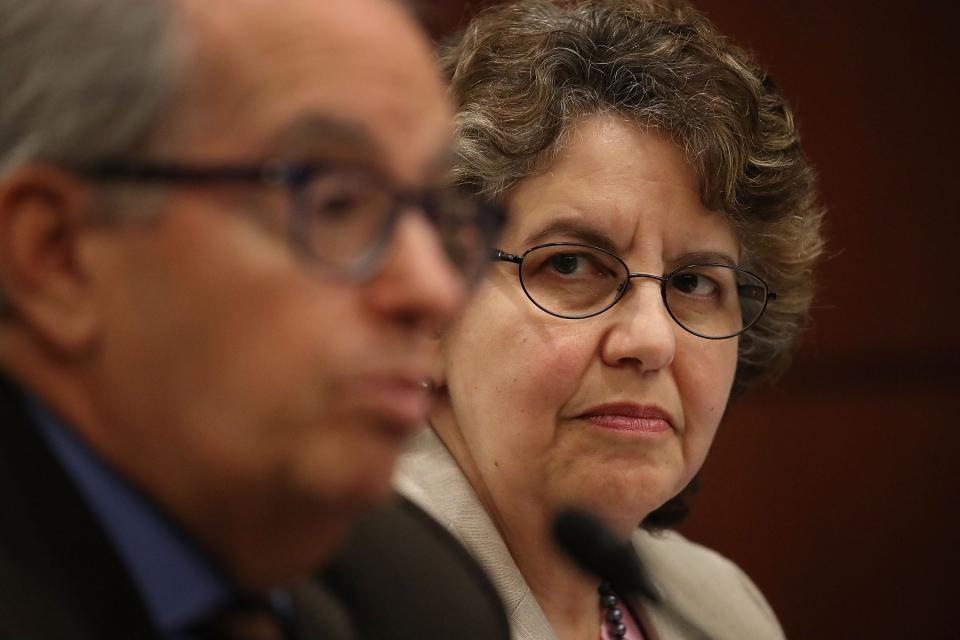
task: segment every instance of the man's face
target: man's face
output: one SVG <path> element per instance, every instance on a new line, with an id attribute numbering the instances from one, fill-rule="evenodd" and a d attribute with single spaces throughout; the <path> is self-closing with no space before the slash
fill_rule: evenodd
<path id="1" fill-rule="evenodd" d="M 406 436 L 423 420 L 429 399 L 417 383 L 428 375 L 430 335 L 455 312 L 464 291 L 429 224 L 419 215 L 403 215 L 378 273 L 366 283 L 353 284 L 323 271 L 291 247 L 288 223 L 290 200 L 282 187 L 225 185 L 170 188 L 155 223 L 96 227 L 87 232 L 81 249 L 97 293 L 100 324 L 92 378 L 104 429 L 95 440 L 113 462 L 173 512 L 227 563 L 252 582 L 267 582 L 324 557 L 351 517 L 386 494 L 394 461 Z M 226 164 L 280 159 L 368 165 L 405 187 L 425 186 L 440 181 L 449 130 L 449 109 L 427 47 L 399 10 L 375 0 L 236 1 L 227 12 L 218 2 L 181 2 L 181 13 L 197 62 L 173 122 L 166 160 L 196 164 Z M 247 556 L 261 554 L 260 565 Z"/>

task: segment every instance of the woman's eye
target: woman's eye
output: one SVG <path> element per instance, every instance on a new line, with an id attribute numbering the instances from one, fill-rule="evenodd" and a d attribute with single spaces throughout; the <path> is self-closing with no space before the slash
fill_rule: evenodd
<path id="1" fill-rule="evenodd" d="M 550 258 L 550 266 L 557 272 L 566 275 L 571 275 L 575 273 L 580 265 L 581 258 L 575 254 L 558 254 Z"/>
<path id="2" fill-rule="evenodd" d="M 701 274 L 693 273 L 683 273 L 673 277 L 671 281 L 672 286 L 680 292 L 689 295 L 703 297 L 715 296 L 719 290 L 718 284 L 713 280 Z"/>

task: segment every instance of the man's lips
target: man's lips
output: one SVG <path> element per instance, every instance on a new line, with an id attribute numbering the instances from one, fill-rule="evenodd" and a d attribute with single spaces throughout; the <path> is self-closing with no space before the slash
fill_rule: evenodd
<path id="1" fill-rule="evenodd" d="M 599 427 L 624 432 L 647 433 L 653 434 L 670 432 L 673 428 L 674 422 L 669 413 L 659 407 L 651 405 L 621 404 L 610 404 L 592 408 L 577 417 Z"/>
<path id="2" fill-rule="evenodd" d="M 348 392 L 356 395 L 357 403 L 380 417 L 388 427 L 388 431 L 399 436 L 408 436 L 417 431 L 426 419 L 432 405 L 432 397 L 429 391 L 421 384 L 422 376 L 402 374 L 367 375 L 356 382 Z"/>

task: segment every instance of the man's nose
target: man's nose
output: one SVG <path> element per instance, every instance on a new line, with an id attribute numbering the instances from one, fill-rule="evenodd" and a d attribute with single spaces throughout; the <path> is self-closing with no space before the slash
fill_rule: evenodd
<path id="1" fill-rule="evenodd" d="M 412 210 L 403 213 L 397 223 L 382 269 L 367 285 L 370 289 L 371 301 L 379 311 L 408 323 L 431 326 L 443 326 L 450 321 L 463 304 L 466 294 L 466 286 L 462 275 L 447 256 L 436 228 L 419 212 Z"/>

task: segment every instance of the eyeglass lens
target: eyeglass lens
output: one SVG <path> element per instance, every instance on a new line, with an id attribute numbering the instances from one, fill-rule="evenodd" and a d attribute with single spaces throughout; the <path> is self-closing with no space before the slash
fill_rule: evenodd
<path id="1" fill-rule="evenodd" d="M 629 269 L 618 257 L 598 249 L 581 245 L 546 245 L 529 251 L 523 257 L 520 272 L 522 286 L 533 302 L 548 313 L 568 318 L 584 318 L 603 312 L 617 302 L 629 285 Z M 687 330 L 704 337 L 717 338 L 735 335 L 757 320 L 766 303 L 766 287 L 760 279 L 747 272 L 725 265 L 689 266 L 671 274 L 663 286 L 665 305 L 675 321 Z"/>
<path id="2" fill-rule="evenodd" d="M 423 203 L 426 214 L 435 225 L 448 257 L 470 281 L 476 278 L 488 267 L 489 249 L 502 221 L 494 218 L 497 214 L 492 211 L 485 211 L 483 203 L 475 198 L 453 188 L 447 188 L 434 191 L 428 194 Z"/>
<path id="3" fill-rule="evenodd" d="M 392 231 L 400 200 L 396 193 L 363 171 L 336 170 L 317 175 L 300 188 L 296 196 L 296 234 L 306 250 L 322 263 L 335 268 L 351 271 L 363 270 L 378 258 Z M 452 263 L 468 278 L 474 277 L 486 266 L 487 250 L 499 225 L 477 200 L 451 187 L 428 192 L 418 204 L 436 228 L 445 250 Z"/>
<path id="4" fill-rule="evenodd" d="M 372 179 L 361 172 L 336 171 L 318 175 L 305 184 L 297 195 L 297 214 L 299 226 L 299 239 L 312 255 L 330 266 L 348 268 L 363 259 L 376 243 L 392 207 L 392 194 L 373 183 Z"/>

